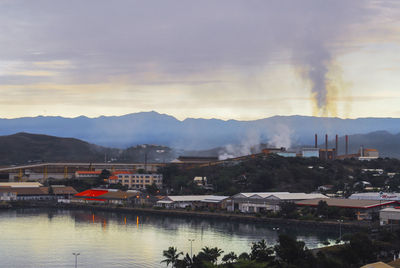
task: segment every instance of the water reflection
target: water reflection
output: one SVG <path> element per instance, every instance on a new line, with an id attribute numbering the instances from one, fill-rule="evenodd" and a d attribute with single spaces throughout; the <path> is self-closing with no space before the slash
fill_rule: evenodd
<path id="1" fill-rule="evenodd" d="M 100 212 L 96 212 L 77 210 L 60 210 L 25 209 L 0 212 L 0 225 L 3 230 L 0 234 L 0 252 L 4 266 L 15 267 L 15 260 L 19 267 L 65 267 L 71 265 L 71 252 L 81 252 L 80 260 L 80 267 L 160 267 L 162 252 L 170 246 L 176 246 L 181 251 L 190 252 L 190 244 L 187 239 L 194 239 L 193 246 L 194 255 L 204 246 L 218 246 L 226 252 L 233 251 L 239 254 L 244 251 L 248 252 L 250 244 L 261 239 L 266 239 L 271 245 L 275 243 L 280 232 L 296 236 L 305 242 L 308 247 L 314 247 L 328 239 L 335 239 L 338 234 L 312 228 L 303 228 L 296 226 L 281 226 L 276 230 L 277 226 L 263 223 L 241 223 L 231 220 L 227 221 L 185 217 L 181 218 L 140 214 Z"/>

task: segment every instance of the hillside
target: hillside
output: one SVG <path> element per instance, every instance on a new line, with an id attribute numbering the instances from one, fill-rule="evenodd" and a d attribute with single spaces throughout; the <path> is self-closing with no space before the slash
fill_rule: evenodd
<path id="1" fill-rule="evenodd" d="M 0 164 L 5 165 L 22 164 L 36 162 L 61 162 L 65 161 L 72 162 L 103 162 L 107 156 L 107 161 L 113 160 L 120 162 L 143 162 L 147 154 L 147 162 L 166 162 L 170 161 L 175 157 L 174 153 L 170 148 L 163 146 L 158 146 L 152 145 L 131 147 L 124 150 L 103 147 L 85 142 L 74 138 L 63 138 L 51 136 L 25 133 L 17 133 L 17 134 L 6 136 L 0 136 Z"/>
<path id="2" fill-rule="evenodd" d="M 332 137 L 336 134 L 342 136 L 346 134 L 352 135 L 369 133 L 376 131 L 386 131 L 392 134 L 400 133 L 400 118 L 368 118 L 348 119 L 301 116 L 277 116 L 256 120 L 248 121 L 209 119 L 197 119 L 189 118 L 181 121 L 171 116 L 154 112 L 144 112 L 121 116 L 103 116 L 96 118 L 81 117 L 71 118 L 41 116 L 11 119 L 0 119 L 0 135 L 9 135 L 22 132 L 51 135 L 61 137 L 72 137 L 103 146 L 123 149 L 139 144 L 160 144 L 170 147 L 187 150 L 202 150 L 235 144 L 241 144 L 245 146 L 250 146 L 261 143 L 268 143 L 278 146 L 288 147 L 293 144 L 314 144 L 314 133 L 318 133 L 322 137 L 326 132 Z M 320 139 L 321 145 L 324 140 Z"/>
<path id="3" fill-rule="evenodd" d="M 32 162 L 40 162 L 79 161 L 85 161 L 89 162 L 96 161 L 104 161 L 105 148 L 72 138 L 62 138 L 44 135 L 38 135 L 26 133 L 18 133 L 13 135 L 5 136 L 0 136 L 0 163 L 5 164 L 16 164 Z"/>

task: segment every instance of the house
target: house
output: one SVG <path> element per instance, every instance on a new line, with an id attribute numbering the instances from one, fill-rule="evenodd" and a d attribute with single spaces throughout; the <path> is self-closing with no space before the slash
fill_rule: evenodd
<path id="1" fill-rule="evenodd" d="M 391 207 L 396 205 L 397 201 L 389 201 L 367 200 L 355 200 L 351 199 L 329 198 L 320 198 L 316 199 L 298 201 L 295 203 L 299 206 L 317 207 L 320 201 L 324 201 L 330 207 L 334 207 L 353 210 L 358 220 L 371 220 L 374 214 L 377 215 L 382 208 Z"/>
<path id="2" fill-rule="evenodd" d="M 168 208 L 185 208 L 189 207 L 192 208 L 201 207 L 218 208 L 222 208 L 226 207 L 226 202 L 229 197 L 227 196 L 203 195 L 185 195 L 183 196 L 166 196 L 159 200 L 156 204 L 158 206 Z"/>
<path id="3" fill-rule="evenodd" d="M 227 206 L 228 211 L 233 211 L 237 210 L 244 213 L 254 213 L 266 211 L 280 211 L 280 205 L 284 202 L 293 202 L 301 200 L 309 199 L 322 198 L 327 198 L 327 196 L 318 193 L 314 194 L 299 193 L 279 192 L 253 192 L 251 193 L 240 193 L 235 195 L 230 198 L 231 201 L 228 207 Z"/>

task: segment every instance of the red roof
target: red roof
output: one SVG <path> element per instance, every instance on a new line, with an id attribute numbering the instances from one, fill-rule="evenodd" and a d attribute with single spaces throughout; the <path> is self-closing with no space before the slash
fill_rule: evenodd
<path id="1" fill-rule="evenodd" d="M 116 176 L 111 176 L 107 179 L 116 180 L 119 178 Z"/>
<path id="2" fill-rule="evenodd" d="M 93 174 L 97 175 L 101 174 L 101 171 L 76 171 L 76 173 L 81 174 Z"/>
<path id="3" fill-rule="evenodd" d="M 106 190 L 87 190 L 82 192 L 81 192 L 75 195 L 75 196 L 80 197 L 90 197 L 88 198 L 98 197 L 107 193 L 109 192 Z"/>

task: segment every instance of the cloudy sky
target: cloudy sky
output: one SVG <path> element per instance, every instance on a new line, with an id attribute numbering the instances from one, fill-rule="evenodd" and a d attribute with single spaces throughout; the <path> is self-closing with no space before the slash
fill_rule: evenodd
<path id="1" fill-rule="evenodd" d="M 367 117 L 400 117 L 400 4 L 396 1 L 304 0 L 300 1 L 228 0 L 177 1 L 173 0 L 119 1 L 94 0 L 39 1 L 0 0 L 0 118 L 43 115 L 80 116 L 119 115 L 136 112 L 153 110 L 183 119 L 189 117 L 233 119 L 254 119 L 277 115 L 303 115 L 336 116 L 344 118 Z"/>

